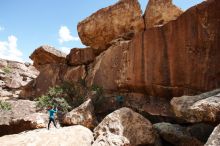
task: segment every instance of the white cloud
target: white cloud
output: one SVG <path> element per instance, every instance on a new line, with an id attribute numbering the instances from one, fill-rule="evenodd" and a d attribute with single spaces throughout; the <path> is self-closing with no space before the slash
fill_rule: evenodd
<path id="1" fill-rule="evenodd" d="M 60 50 L 65 53 L 68 54 L 70 53 L 71 48 L 65 47 L 61 47 Z"/>
<path id="2" fill-rule="evenodd" d="M 0 31 L 4 31 L 5 28 L 1 26 L 0 27 Z"/>
<path id="3" fill-rule="evenodd" d="M 22 53 L 17 47 L 17 41 L 18 39 L 14 36 L 12 35 L 8 37 L 8 41 L 0 41 L 0 58 L 4 59 L 17 61 L 22 62 L 23 62 L 23 61 L 22 57 L 21 59 Z"/>
<path id="4" fill-rule="evenodd" d="M 70 31 L 67 26 L 61 26 L 59 30 L 59 41 L 61 44 L 65 42 L 72 41 L 79 41 L 80 40 L 79 37 L 76 37 L 72 36 Z"/>

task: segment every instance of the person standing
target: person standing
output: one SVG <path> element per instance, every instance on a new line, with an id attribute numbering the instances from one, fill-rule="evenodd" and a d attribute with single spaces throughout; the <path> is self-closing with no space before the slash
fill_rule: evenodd
<path id="1" fill-rule="evenodd" d="M 124 97 L 122 96 L 117 96 L 116 99 L 119 109 L 120 108 L 123 106 L 124 101 Z"/>
<path id="2" fill-rule="evenodd" d="M 52 106 L 49 106 L 48 112 L 49 114 L 49 118 L 48 129 L 48 131 L 50 127 L 50 123 L 53 122 L 54 126 L 57 128 L 55 120 L 55 114 L 57 111 L 57 106 L 56 108 L 52 108 Z"/>

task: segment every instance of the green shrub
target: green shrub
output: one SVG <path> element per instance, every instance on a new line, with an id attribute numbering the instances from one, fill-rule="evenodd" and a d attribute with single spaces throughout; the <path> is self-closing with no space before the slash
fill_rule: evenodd
<path id="1" fill-rule="evenodd" d="M 0 110 L 6 110 L 7 111 L 11 110 L 11 104 L 3 101 L 0 101 Z"/>
<path id="2" fill-rule="evenodd" d="M 8 74 L 12 72 L 12 69 L 9 67 L 4 67 L 3 70 L 4 73 Z"/>
<path id="3" fill-rule="evenodd" d="M 85 101 L 86 96 L 88 92 L 87 87 L 83 86 L 80 82 L 72 83 L 64 82 L 62 85 L 49 88 L 48 92 L 44 95 L 40 96 L 42 97 L 37 98 L 37 106 L 40 108 L 45 108 L 49 106 L 56 106 L 60 108 L 62 110 L 60 111 L 66 112 L 72 108 L 77 107 Z"/>
<path id="4" fill-rule="evenodd" d="M 58 106 L 61 111 L 66 112 L 72 109 L 73 108 L 77 107 L 83 103 L 87 98 L 90 92 L 92 91 L 96 91 L 95 104 L 101 104 L 105 98 L 104 99 L 103 92 L 103 88 L 96 85 L 91 86 L 93 87 L 88 88 L 84 82 L 86 82 L 84 80 L 80 80 L 77 82 L 73 83 L 65 82 L 59 86 L 54 86 L 56 87 L 49 88 L 48 92 L 44 95 L 43 95 L 36 99 L 37 101 L 37 106 L 40 108 L 46 108 L 49 106 Z"/>
<path id="5" fill-rule="evenodd" d="M 46 108 L 49 106 L 55 107 L 54 106 L 58 107 L 60 111 L 65 112 L 67 112 L 71 107 L 66 100 L 66 95 L 65 97 L 64 90 L 59 86 L 54 86 L 56 87 L 49 88 L 49 90 L 46 95 L 43 95 L 38 98 L 37 99 L 37 106 L 40 108 Z"/>
<path id="6" fill-rule="evenodd" d="M 92 91 L 96 91 L 97 96 L 102 96 L 103 94 L 103 87 L 101 87 L 97 85 L 92 85 L 91 89 Z"/>
<path id="7" fill-rule="evenodd" d="M 56 86 L 54 87 L 50 88 L 52 87 L 49 88 L 48 95 L 52 96 L 56 96 L 54 97 L 62 95 L 64 93 L 64 89 L 60 86 Z"/>
<path id="8" fill-rule="evenodd" d="M 89 92 L 87 87 L 83 85 L 80 79 L 78 82 L 73 83 L 65 82 L 60 86 L 63 90 L 63 94 L 62 97 L 64 97 L 69 104 L 73 107 L 77 107 L 84 102 L 88 93 Z"/>
<path id="9" fill-rule="evenodd" d="M 103 87 L 101 87 L 97 85 L 92 85 L 91 87 L 91 91 L 95 91 L 96 92 L 96 96 L 94 100 L 93 99 L 94 105 L 95 107 L 99 107 L 105 102 L 106 98 L 104 95 L 104 92 Z"/>

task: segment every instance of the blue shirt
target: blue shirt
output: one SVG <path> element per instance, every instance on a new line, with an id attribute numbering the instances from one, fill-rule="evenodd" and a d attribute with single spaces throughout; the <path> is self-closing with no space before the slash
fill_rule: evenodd
<path id="1" fill-rule="evenodd" d="M 58 112 L 56 111 L 58 110 L 51 109 L 47 112 L 49 112 L 49 118 L 55 119 L 54 118 L 54 113 Z"/>

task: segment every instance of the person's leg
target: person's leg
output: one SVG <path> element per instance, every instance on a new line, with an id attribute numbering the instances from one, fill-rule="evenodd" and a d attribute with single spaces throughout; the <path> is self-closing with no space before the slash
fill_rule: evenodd
<path id="1" fill-rule="evenodd" d="M 49 118 L 48 126 L 48 130 L 49 130 L 51 121 L 51 118 Z"/>
<path id="2" fill-rule="evenodd" d="M 55 120 L 53 118 L 52 121 L 55 127 L 57 128 L 56 125 Z"/>

